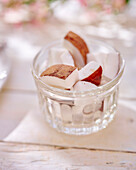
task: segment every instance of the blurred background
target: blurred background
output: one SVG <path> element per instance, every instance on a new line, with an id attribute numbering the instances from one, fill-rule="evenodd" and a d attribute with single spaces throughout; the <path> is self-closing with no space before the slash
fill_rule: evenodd
<path id="1" fill-rule="evenodd" d="M 38 102 L 36 96 L 36 88 L 31 73 L 31 67 L 32 61 L 37 52 L 45 45 L 54 40 L 61 38 L 70 30 L 77 31 L 77 30 L 81 31 L 91 38 L 92 37 L 106 42 L 116 48 L 121 54 L 126 61 L 126 66 L 124 76 L 120 90 L 120 101 L 128 104 L 128 99 L 130 102 L 130 106 L 136 110 L 135 106 L 136 92 L 135 88 L 136 80 L 136 0 L 0 0 L 0 87 L 1 91 L 0 96 L 0 133 L 0 139 L 6 136 L 10 131 L 16 127 L 18 123 L 29 110 L 38 110 Z"/>

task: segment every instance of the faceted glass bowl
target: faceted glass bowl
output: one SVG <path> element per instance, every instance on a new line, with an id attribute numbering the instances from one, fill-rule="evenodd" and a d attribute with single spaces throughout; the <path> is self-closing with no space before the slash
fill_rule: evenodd
<path id="1" fill-rule="evenodd" d="M 8 77 L 10 70 L 11 65 L 11 61 L 9 55 L 9 49 L 6 43 L 1 40 L 0 41 L 0 90 L 2 89 Z"/>
<path id="2" fill-rule="evenodd" d="M 124 70 L 124 61 L 119 54 L 119 71 L 116 77 L 112 80 L 104 85 L 100 86 L 97 88 L 90 91 L 83 91 L 81 92 L 64 90 L 49 86 L 40 79 L 40 75 L 42 71 L 44 71 L 47 66 L 50 48 L 55 47 L 62 47 L 62 41 L 55 41 L 44 48 L 37 54 L 33 61 L 33 66 L 32 73 L 36 83 L 41 111 L 44 115 L 46 121 L 54 128 L 61 132 L 69 134 L 78 135 L 85 135 L 93 133 L 98 131 L 106 127 L 113 119 L 117 108 L 119 84 Z M 97 51 L 102 52 L 110 52 L 120 54 L 114 49 L 105 43 L 92 39 L 87 43 L 91 47 L 90 51 L 93 52 Z"/>

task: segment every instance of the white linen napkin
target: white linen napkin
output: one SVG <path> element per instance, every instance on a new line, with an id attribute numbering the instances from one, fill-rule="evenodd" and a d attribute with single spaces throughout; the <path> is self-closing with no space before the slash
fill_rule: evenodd
<path id="1" fill-rule="evenodd" d="M 136 144 L 135 146 L 136 138 L 136 112 L 122 105 L 118 106 L 118 110 L 114 120 L 112 121 L 106 129 L 104 129 L 97 133 L 85 136 L 77 136 L 69 135 L 58 132 L 47 124 L 44 120 L 44 119 L 41 114 L 32 112 L 29 112 L 26 116 L 14 131 L 10 134 L 3 140 L 8 141 L 26 143 L 42 144 L 49 145 L 55 145 L 60 146 L 85 148 L 102 149 L 112 150 L 131 151 L 136 151 Z"/>

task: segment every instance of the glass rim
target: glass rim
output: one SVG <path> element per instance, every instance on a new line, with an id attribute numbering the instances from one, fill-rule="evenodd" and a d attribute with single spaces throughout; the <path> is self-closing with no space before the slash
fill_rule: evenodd
<path id="1" fill-rule="evenodd" d="M 32 69 L 31 69 L 33 77 L 37 80 L 45 87 L 47 91 L 57 94 L 72 97 L 87 96 L 91 96 L 100 95 L 100 94 L 105 92 L 111 89 L 117 84 L 119 83 L 123 73 L 125 65 L 125 61 L 117 50 L 108 44 L 104 42 L 100 41 L 96 39 L 91 38 L 91 40 L 97 42 L 95 43 L 100 43 L 106 46 L 111 49 L 120 56 L 121 65 L 117 74 L 114 78 L 107 83 L 103 85 L 99 86 L 97 86 L 97 88 L 91 90 L 81 91 L 72 91 L 56 88 L 58 87 L 54 87 L 47 84 L 43 81 L 42 80 L 39 75 L 36 74 L 35 67 L 36 62 L 41 53 L 47 49 L 51 46 L 57 44 L 61 42 L 61 40 L 57 40 L 50 43 L 43 47 L 36 55 L 33 60 L 32 65 Z"/>

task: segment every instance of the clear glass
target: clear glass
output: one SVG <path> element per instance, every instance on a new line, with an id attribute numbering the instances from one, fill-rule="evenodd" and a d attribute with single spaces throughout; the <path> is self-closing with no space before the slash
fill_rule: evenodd
<path id="1" fill-rule="evenodd" d="M 44 71 L 47 66 L 47 63 L 49 55 L 49 49 L 53 47 L 62 47 L 62 41 L 55 41 L 44 48 L 40 51 L 34 59 L 32 73 L 36 83 L 41 111 L 44 115 L 47 122 L 54 128 L 61 132 L 69 134 L 78 135 L 85 135 L 93 133 L 98 131 L 104 128 L 113 120 L 117 107 L 118 91 L 120 80 L 122 76 L 124 69 L 124 61 L 119 54 L 119 71 L 117 76 L 111 81 L 97 88 L 90 91 L 86 91 L 82 92 L 64 90 L 53 87 L 46 84 L 41 80 L 39 75 Z M 112 52 L 117 54 L 118 52 L 114 49 L 108 45 L 102 42 L 92 39 L 87 43 L 91 45 L 90 46 L 92 52 L 98 51 L 107 51 Z"/>
<path id="2" fill-rule="evenodd" d="M 10 71 L 11 63 L 9 56 L 9 51 L 7 46 L 6 43 L 1 40 L 0 41 L 0 90 L 1 90 L 5 83 L 8 77 Z"/>

